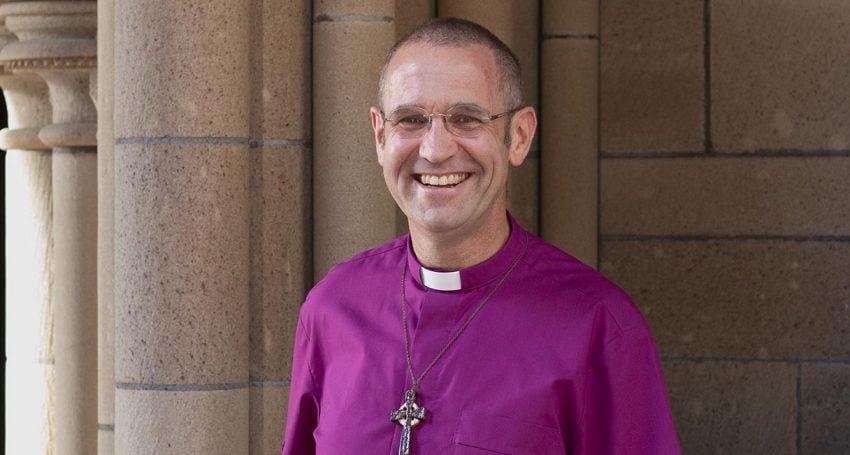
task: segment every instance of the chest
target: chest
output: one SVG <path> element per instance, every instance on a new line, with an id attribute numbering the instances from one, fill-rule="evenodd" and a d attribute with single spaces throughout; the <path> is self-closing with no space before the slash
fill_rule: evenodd
<path id="1" fill-rule="evenodd" d="M 572 329 L 569 323 L 553 324 L 547 315 L 529 314 L 501 299 L 495 299 L 479 312 L 447 347 L 474 307 L 474 302 L 462 302 L 466 307 L 434 307 L 441 302 L 427 300 L 413 312 L 408 322 L 409 354 L 414 374 L 418 376 L 429 367 L 419 386 L 417 403 L 427 410 L 427 418 L 412 430 L 412 453 L 563 453 L 579 408 L 577 387 L 583 348 L 563 342 Z M 315 436 L 323 454 L 338 451 L 353 453 L 397 453 L 403 427 L 389 420 L 391 412 L 399 407 L 411 382 L 408 370 L 399 312 L 382 319 L 351 318 L 347 321 L 337 321 L 337 329 L 345 338 L 344 347 L 323 360 L 325 367 L 320 377 L 322 394 L 319 424 Z"/>

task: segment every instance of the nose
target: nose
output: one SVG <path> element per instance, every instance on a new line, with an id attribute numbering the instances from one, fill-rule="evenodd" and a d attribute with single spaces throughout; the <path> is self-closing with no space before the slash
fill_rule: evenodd
<path id="1" fill-rule="evenodd" d="M 445 161 L 452 157 L 456 152 L 457 148 L 456 137 L 447 130 L 443 117 L 435 116 L 431 118 L 430 126 L 423 136 L 420 143 L 419 152 L 420 156 L 432 163 L 437 163 Z"/>

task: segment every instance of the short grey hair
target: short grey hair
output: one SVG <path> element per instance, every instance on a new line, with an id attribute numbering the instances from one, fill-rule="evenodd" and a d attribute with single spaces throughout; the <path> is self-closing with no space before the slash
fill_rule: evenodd
<path id="1" fill-rule="evenodd" d="M 523 104 L 522 92 L 521 69 L 517 58 L 510 48 L 483 26 L 467 20 L 456 18 L 440 18 L 424 23 L 402 38 L 387 52 L 381 72 L 379 81 L 377 105 L 383 109 L 383 97 L 386 85 L 386 72 L 392 59 L 399 49 L 408 44 L 423 42 L 438 46 L 460 47 L 472 45 L 482 45 L 491 50 L 495 61 L 499 78 L 499 88 L 506 104 L 506 110 L 519 108 Z M 508 125 L 511 120 L 508 116 Z"/>

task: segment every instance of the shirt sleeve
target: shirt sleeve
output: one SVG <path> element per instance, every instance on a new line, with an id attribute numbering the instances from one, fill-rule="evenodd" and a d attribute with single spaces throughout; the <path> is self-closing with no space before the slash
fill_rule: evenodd
<path id="1" fill-rule="evenodd" d="M 583 397 L 583 411 L 575 453 L 583 455 L 612 454 L 626 455 L 630 454 L 677 455 L 681 453 L 666 393 L 659 357 L 649 330 L 638 310 L 629 302 L 633 316 L 633 323 L 624 328 L 606 309 L 597 315 L 591 351 L 588 360 Z"/>
<path id="2" fill-rule="evenodd" d="M 316 454 L 316 449 L 313 433 L 317 425 L 319 410 L 319 398 L 312 371 L 309 363 L 312 344 L 309 335 L 300 318 L 296 331 L 291 378 L 291 384 L 285 433 L 281 455 Z"/>

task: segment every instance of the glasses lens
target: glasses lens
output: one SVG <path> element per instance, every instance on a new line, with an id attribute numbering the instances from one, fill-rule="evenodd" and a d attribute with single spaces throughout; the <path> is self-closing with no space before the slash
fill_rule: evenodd
<path id="1" fill-rule="evenodd" d="M 392 112 L 388 118 L 395 130 L 401 135 L 405 137 L 414 137 L 420 134 L 426 130 L 430 120 L 430 118 L 424 109 L 410 108 L 401 108 Z"/>
<path id="2" fill-rule="evenodd" d="M 489 118 L 489 113 L 481 107 L 470 105 L 459 105 L 451 108 L 447 111 L 447 124 L 452 132 L 460 136 L 468 136 L 473 135 L 480 131 L 480 128 L 483 124 L 485 119 Z"/>

